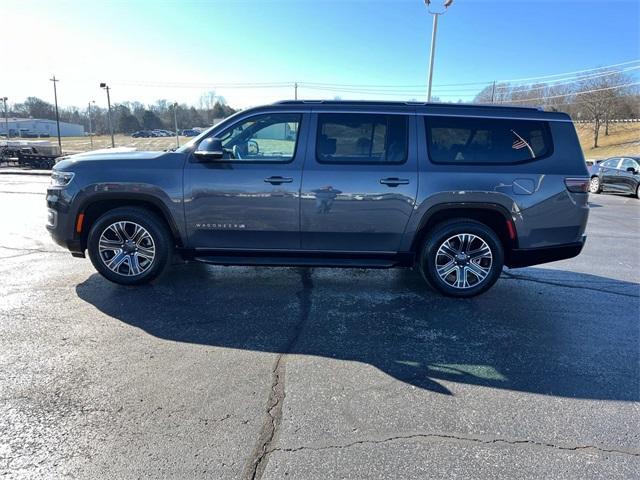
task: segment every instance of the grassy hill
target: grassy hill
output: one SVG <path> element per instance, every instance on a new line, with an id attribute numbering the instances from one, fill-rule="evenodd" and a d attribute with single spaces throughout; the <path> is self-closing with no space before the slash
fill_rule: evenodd
<path id="1" fill-rule="evenodd" d="M 609 135 L 605 137 L 605 133 L 604 125 L 601 129 L 599 139 L 599 148 L 593 148 L 593 124 L 576 124 L 576 129 L 578 133 L 585 158 L 594 158 L 594 159 L 625 155 L 633 155 L 640 156 L 640 122 L 633 123 L 611 123 L 609 129 Z"/>

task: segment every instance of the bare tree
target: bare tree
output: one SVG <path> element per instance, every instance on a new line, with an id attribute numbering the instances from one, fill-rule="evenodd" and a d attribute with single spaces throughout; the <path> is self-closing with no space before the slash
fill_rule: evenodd
<path id="1" fill-rule="evenodd" d="M 632 93 L 627 86 L 631 81 L 628 75 L 617 71 L 607 71 L 603 70 L 599 76 L 592 75 L 588 78 L 580 82 L 576 97 L 576 103 L 580 104 L 583 110 L 593 122 L 593 148 L 597 148 L 599 139 L 600 129 L 603 123 L 605 123 L 605 135 L 608 135 L 608 124 L 610 119 L 616 115 L 616 108 L 620 103 L 620 98 Z"/>

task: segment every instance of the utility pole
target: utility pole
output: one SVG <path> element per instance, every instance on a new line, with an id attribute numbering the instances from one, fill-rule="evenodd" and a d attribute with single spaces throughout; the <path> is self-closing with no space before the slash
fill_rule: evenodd
<path id="1" fill-rule="evenodd" d="M 100 87 L 106 90 L 107 94 L 108 108 L 108 120 L 111 137 L 112 148 L 115 148 L 114 134 L 113 130 L 113 126 L 111 114 L 110 93 L 110 88 L 107 84 L 103 82 L 104 83 L 100 83 Z"/>
<path id="2" fill-rule="evenodd" d="M 8 113 L 7 104 L 8 96 L 7 98 L 6 96 L 1 98 L 4 104 L 4 110 L 5 122 L 7 137 L 7 143 L 10 138 L 10 135 L 8 123 Z"/>
<path id="3" fill-rule="evenodd" d="M 177 109 L 178 103 L 174 101 L 173 105 L 174 115 L 174 124 L 176 140 L 177 147 L 179 147 L 180 146 L 179 141 L 178 127 L 177 118 Z"/>
<path id="4" fill-rule="evenodd" d="M 431 98 L 434 60 L 435 56 L 436 40 L 436 36 L 439 16 L 445 13 L 448 8 L 453 2 L 453 0 L 445 0 L 443 4 L 444 10 L 440 11 L 431 11 L 431 0 L 424 0 L 425 4 L 428 8 L 428 12 L 433 15 L 433 23 L 431 43 L 428 77 L 428 82 L 427 101 L 430 102 Z"/>
<path id="5" fill-rule="evenodd" d="M 298 84 L 296 81 L 294 84 L 294 99 L 297 100 L 298 98 Z"/>
<path id="6" fill-rule="evenodd" d="M 95 103 L 95 101 L 90 101 L 88 104 L 88 117 L 89 133 L 91 149 L 93 149 L 92 130 L 91 110 L 91 102 Z"/>
<path id="7" fill-rule="evenodd" d="M 57 133 L 60 154 L 62 154 L 62 149 L 60 131 L 59 120 L 59 116 L 57 96 L 57 92 L 56 83 L 60 80 L 55 78 L 55 75 L 49 80 L 53 82 L 54 90 L 55 111 L 56 115 Z"/>
<path id="8" fill-rule="evenodd" d="M 492 104 L 495 103 L 495 95 L 496 81 L 494 80 L 493 82 L 491 94 L 491 102 Z"/>

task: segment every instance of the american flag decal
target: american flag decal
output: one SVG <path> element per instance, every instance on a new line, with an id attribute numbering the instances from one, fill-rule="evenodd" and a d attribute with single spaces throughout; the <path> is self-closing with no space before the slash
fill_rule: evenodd
<path id="1" fill-rule="evenodd" d="M 519 150 L 523 148 L 528 148 L 529 151 L 532 159 L 535 157 L 533 150 L 529 144 L 517 133 L 513 130 L 511 130 L 511 132 L 514 136 L 512 147 L 515 150 Z"/>

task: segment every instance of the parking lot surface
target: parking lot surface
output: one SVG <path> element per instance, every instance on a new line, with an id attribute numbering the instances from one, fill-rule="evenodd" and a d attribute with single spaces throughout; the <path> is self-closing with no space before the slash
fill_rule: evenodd
<path id="1" fill-rule="evenodd" d="M 0 184 L 0 474 L 7 478 L 148 478 L 311 479 L 342 478 L 639 478 L 640 455 L 640 200 L 614 195 L 592 195 L 587 247 L 578 258 L 533 268 L 506 271 L 494 288 L 482 296 L 469 300 L 444 298 L 426 288 L 417 274 L 409 270 L 353 270 L 213 267 L 195 264 L 173 266 L 163 278 L 149 286 L 129 288 L 111 284 L 96 274 L 88 260 L 75 259 L 51 242 L 44 228 L 46 177 L 1 176 Z"/>

